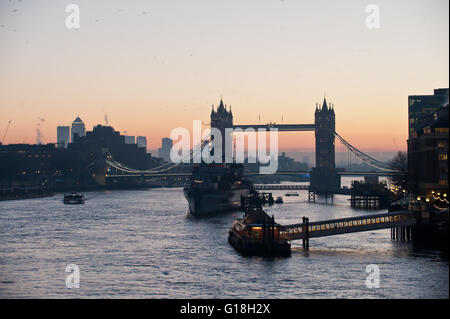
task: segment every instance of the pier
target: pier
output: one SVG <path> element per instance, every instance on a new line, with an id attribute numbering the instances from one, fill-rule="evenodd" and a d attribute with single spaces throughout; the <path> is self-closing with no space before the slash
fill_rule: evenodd
<path id="1" fill-rule="evenodd" d="M 289 241 L 303 239 L 306 250 L 309 246 L 309 238 L 323 237 L 328 236 L 359 232 L 391 228 L 392 229 L 405 229 L 405 234 L 404 238 L 410 237 L 406 235 L 406 229 L 416 224 L 416 218 L 414 213 L 409 211 L 400 211 L 381 214 L 360 216 L 356 217 L 344 218 L 320 221 L 310 222 L 308 218 L 304 217 L 302 223 L 288 225 L 282 226 L 279 236 Z"/>

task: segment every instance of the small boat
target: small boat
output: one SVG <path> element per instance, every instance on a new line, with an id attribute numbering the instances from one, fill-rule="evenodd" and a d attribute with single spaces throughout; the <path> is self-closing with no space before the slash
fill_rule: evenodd
<path id="1" fill-rule="evenodd" d="M 285 194 L 285 196 L 299 196 L 299 194 L 297 193 L 289 193 Z"/>
<path id="2" fill-rule="evenodd" d="M 244 254 L 250 255 L 275 256 L 290 256 L 291 254 L 290 243 L 279 235 L 283 227 L 275 222 L 273 217 L 269 217 L 263 210 L 257 210 L 250 213 L 243 219 L 236 219 L 233 223 L 229 233 L 228 241 L 236 250 Z"/>
<path id="3" fill-rule="evenodd" d="M 275 203 L 279 204 L 283 203 L 283 200 L 281 196 L 277 197 L 276 198 Z"/>
<path id="4" fill-rule="evenodd" d="M 241 208 L 245 213 L 243 218 L 234 220 L 229 231 L 228 242 L 232 246 L 238 251 L 244 254 L 252 255 L 273 256 L 291 256 L 290 242 L 283 238 L 280 232 L 282 231 L 284 227 L 276 223 L 274 217 L 270 217 L 267 213 L 262 210 L 262 204 L 258 194 L 255 194 L 241 197 Z"/>
<path id="5" fill-rule="evenodd" d="M 84 204 L 84 195 L 79 193 L 73 192 L 69 194 L 64 194 L 64 204 Z"/>

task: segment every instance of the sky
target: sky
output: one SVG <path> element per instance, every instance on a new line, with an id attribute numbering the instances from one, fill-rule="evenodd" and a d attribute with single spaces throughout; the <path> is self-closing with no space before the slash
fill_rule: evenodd
<path id="1" fill-rule="evenodd" d="M 170 136 L 172 129 L 179 127 L 192 128 L 192 120 L 201 120 L 208 126 L 211 104 L 218 105 L 221 95 L 226 105 L 231 105 L 235 124 L 284 123 L 314 123 L 315 102 L 321 102 L 325 94 L 328 102 L 333 102 L 336 114 L 336 131 L 353 145 L 363 150 L 405 150 L 407 137 L 407 95 L 432 94 L 434 88 L 449 87 L 449 0 L 398 0 L 394 1 L 330 0 L 227 0 L 167 0 L 161 1 L 89 0 L 0 0 L 0 138 L 10 119 L 11 123 L 5 143 L 35 143 L 38 127 L 44 143 L 56 143 L 56 125 L 69 125 L 79 115 L 89 131 L 96 124 L 105 124 L 105 114 L 109 124 L 122 133 L 146 136 L 150 150 L 160 147 L 162 137 Z M 314 133 L 309 132 L 280 133 L 279 143 L 280 149 L 312 149 L 314 144 Z M 80 7 L 80 29 L 66 28 L 66 5 L 73 3 Z M 367 4 L 376 4 L 380 10 L 380 28 L 367 28 Z"/>

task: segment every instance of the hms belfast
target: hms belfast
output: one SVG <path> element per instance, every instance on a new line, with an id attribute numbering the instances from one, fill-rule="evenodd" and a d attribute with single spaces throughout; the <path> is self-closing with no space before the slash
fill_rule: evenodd
<path id="1" fill-rule="evenodd" d="M 211 127 L 217 128 L 222 134 L 222 163 L 200 164 L 193 167 L 190 185 L 184 189 L 184 194 L 189 204 L 189 212 L 193 215 L 199 217 L 213 215 L 219 213 L 236 210 L 240 208 L 241 200 L 241 196 L 245 196 L 254 192 L 252 183 L 243 177 L 243 165 L 233 163 L 229 164 L 225 163 L 225 128 L 233 128 L 233 118 L 231 110 L 227 110 L 221 98 L 220 103 L 216 111 L 212 107 L 211 116 Z"/>

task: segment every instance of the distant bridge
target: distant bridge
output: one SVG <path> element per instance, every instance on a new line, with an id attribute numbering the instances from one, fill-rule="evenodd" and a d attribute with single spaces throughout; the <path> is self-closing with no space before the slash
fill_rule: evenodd
<path id="1" fill-rule="evenodd" d="M 134 173 L 112 174 L 106 174 L 105 177 L 108 178 L 139 177 L 180 177 L 191 176 L 191 173 L 184 173 L 148 172 L 143 171 L 142 173 Z M 390 177 L 397 176 L 401 174 L 397 172 L 354 172 L 338 171 L 337 174 L 343 176 L 369 176 Z M 243 174 L 247 176 L 268 175 L 290 175 L 290 176 L 310 174 L 310 171 L 301 171 L 297 172 L 291 171 L 293 172 L 277 172 L 273 174 L 263 174 L 256 172 L 246 172 Z"/>
<path id="2" fill-rule="evenodd" d="M 309 189 L 309 185 L 295 184 L 255 184 L 254 187 L 255 190 L 307 190 Z"/>
<path id="3" fill-rule="evenodd" d="M 314 124 L 281 124 L 273 123 L 250 125 L 233 125 L 233 118 L 231 110 L 227 110 L 221 99 L 217 112 L 212 108 L 211 115 L 211 127 L 218 128 L 222 134 L 222 155 L 225 154 L 225 144 L 226 128 L 239 129 L 253 131 L 261 130 L 268 131 L 275 129 L 280 132 L 315 131 L 316 139 L 316 166 L 311 177 L 312 183 L 315 189 L 327 188 L 331 187 L 335 188 L 340 186 L 339 180 L 338 176 L 394 176 L 402 174 L 397 169 L 370 156 L 362 152 L 348 142 L 335 131 L 335 115 L 333 106 L 328 107 L 325 97 L 321 109 L 316 103 L 315 120 Z M 137 177 L 141 176 L 150 177 L 161 177 L 178 176 L 180 177 L 188 175 L 184 173 L 167 173 L 187 160 L 190 162 L 201 150 L 212 142 L 214 136 L 204 137 L 199 147 L 192 149 L 189 154 L 183 160 L 178 163 L 166 163 L 154 168 L 143 170 L 131 168 L 121 163 L 116 161 L 111 157 L 107 159 L 107 164 L 116 170 L 116 174 L 107 174 L 106 178 Z M 370 166 L 378 170 L 378 172 L 340 172 L 336 170 L 335 163 L 335 138 L 337 138 L 350 154 L 357 157 L 361 161 Z M 311 172 L 278 172 L 273 175 L 287 175 L 308 174 Z M 257 173 L 246 173 L 246 175 L 260 175 Z"/>

